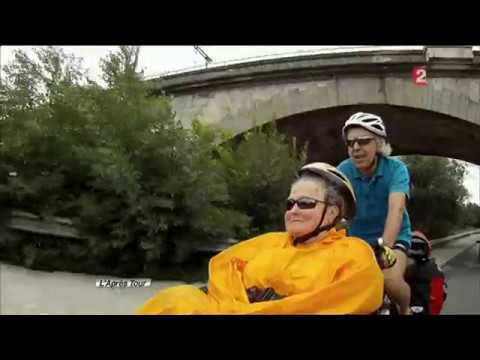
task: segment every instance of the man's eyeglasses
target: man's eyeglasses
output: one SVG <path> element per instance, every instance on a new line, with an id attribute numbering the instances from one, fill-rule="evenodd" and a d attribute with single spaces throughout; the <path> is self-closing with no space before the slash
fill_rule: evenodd
<path id="1" fill-rule="evenodd" d="M 317 203 L 321 203 L 328 204 L 327 202 L 311 198 L 306 197 L 295 200 L 293 199 L 287 199 L 286 204 L 286 209 L 287 211 L 292 209 L 296 203 L 299 209 L 314 209 Z"/>
<path id="2" fill-rule="evenodd" d="M 366 138 L 358 138 L 349 140 L 348 138 L 346 141 L 346 143 L 348 147 L 354 147 L 355 143 L 358 143 L 359 146 L 365 146 L 375 139 L 373 138 L 370 137 Z"/>

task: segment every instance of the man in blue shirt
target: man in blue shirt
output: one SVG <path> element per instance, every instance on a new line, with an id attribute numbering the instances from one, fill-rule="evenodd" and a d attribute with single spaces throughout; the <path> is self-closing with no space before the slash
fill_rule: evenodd
<path id="1" fill-rule="evenodd" d="M 409 174 L 406 165 L 400 160 L 390 157 L 391 147 L 386 141 L 386 129 L 381 118 L 377 115 L 364 113 L 356 113 L 347 120 L 342 130 L 344 139 L 348 147 L 349 159 L 343 161 L 338 167 L 350 180 L 354 189 L 357 200 L 357 213 L 349 227 L 349 234 L 363 239 L 372 245 L 377 244 L 379 238 L 383 238 L 384 245 L 393 249 L 396 255 L 397 261 L 391 268 L 384 270 L 385 284 L 385 290 L 392 300 L 399 305 L 401 314 L 410 314 L 410 301 L 411 291 L 404 279 L 407 262 L 407 254 L 411 241 L 411 226 L 406 206 L 410 188 Z"/>

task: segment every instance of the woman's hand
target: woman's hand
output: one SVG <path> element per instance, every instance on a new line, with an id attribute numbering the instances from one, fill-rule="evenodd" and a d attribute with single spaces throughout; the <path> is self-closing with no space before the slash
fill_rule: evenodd
<path id="1" fill-rule="evenodd" d="M 261 289 L 257 287 L 250 287 L 247 291 L 248 298 L 250 303 L 275 300 L 281 299 L 285 296 L 282 296 L 276 293 L 274 289 L 272 288 Z"/>

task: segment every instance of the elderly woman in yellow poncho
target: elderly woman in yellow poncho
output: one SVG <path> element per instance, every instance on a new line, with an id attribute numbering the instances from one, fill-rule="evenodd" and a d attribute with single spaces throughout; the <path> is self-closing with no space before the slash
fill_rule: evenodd
<path id="1" fill-rule="evenodd" d="M 137 310 L 138 314 L 371 314 L 381 306 L 383 298 L 383 276 L 371 247 L 362 239 L 346 236 L 345 230 L 335 230 L 336 226 L 342 218 L 352 219 L 355 213 L 356 199 L 349 180 L 336 168 L 324 163 L 313 163 L 302 167 L 296 180 L 293 184 L 286 203 L 285 222 L 286 232 L 272 232 L 238 243 L 210 259 L 208 290 L 204 291 L 191 285 L 184 285 L 163 289 Z"/>

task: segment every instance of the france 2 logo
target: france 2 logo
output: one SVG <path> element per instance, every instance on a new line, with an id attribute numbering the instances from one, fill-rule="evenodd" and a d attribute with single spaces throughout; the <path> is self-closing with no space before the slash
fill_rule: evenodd
<path id="1" fill-rule="evenodd" d="M 412 78 L 414 83 L 419 86 L 426 86 L 428 85 L 427 78 L 427 73 L 426 66 L 415 66 L 413 69 L 412 74 Z"/>

